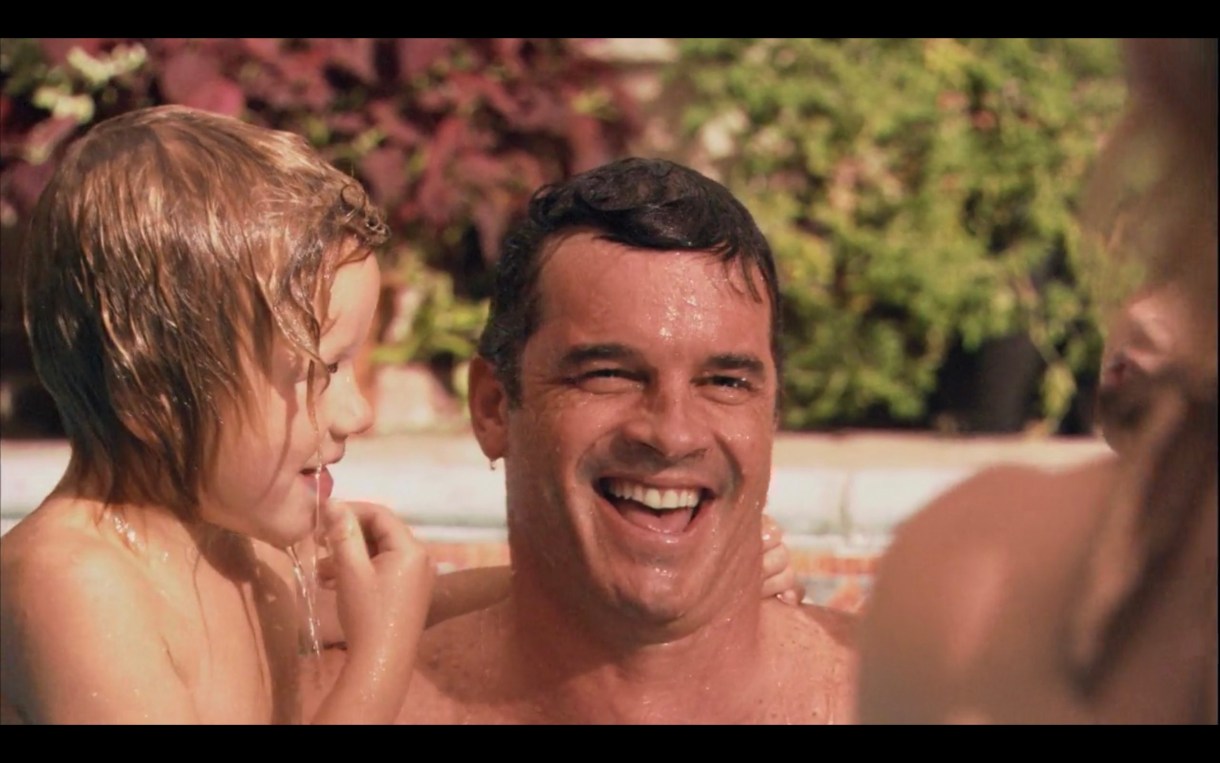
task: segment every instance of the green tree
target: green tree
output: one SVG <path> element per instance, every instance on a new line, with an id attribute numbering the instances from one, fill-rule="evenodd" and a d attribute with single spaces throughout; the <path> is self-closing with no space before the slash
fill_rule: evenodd
<path id="1" fill-rule="evenodd" d="M 696 39 L 683 41 L 671 82 L 687 89 L 683 128 L 752 210 L 775 248 L 787 304 L 784 337 L 787 359 L 783 424 L 792 428 L 859 423 L 878 416 L 894 422 L 928 423 L 939 371 L 953 347 L 975 353 L 991 339 L 1027 335 L 1043 359 L 1036 413 L 1053 429 L 1067 412 L 1081 376 L 1097 366 L 1101 344 L 1097 316 L 1079 283 L 1082 261 L 1074 204 L 1096 149 L 1125 97 L 1115 41 L 1094 39 Z"/>

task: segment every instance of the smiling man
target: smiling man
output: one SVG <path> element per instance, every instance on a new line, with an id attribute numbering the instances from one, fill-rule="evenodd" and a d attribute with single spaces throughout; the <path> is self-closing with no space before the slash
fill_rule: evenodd
<path id="1" fill-rule="evenodd" d="M 626 159 L 541 190 L 532 201 L 528 219 L 506 240 L 490 315 L 470 377 L 470 404 L 475 434 L 488 458 L 504 460 L 512 576 L 510 596 L 493 606 L 445 622 L 426 632 L 402 720 L 430 723 L 824 723 L 848 721 L 854 668 L 849 615 L 809 605 L 797 609 L 758 595 L 761 550 L 757 541 L 770 478 L 779 371 L 776 271 L 769 246 L 746 209 L 722 186 L 685 167 L 658 160 Z"/>

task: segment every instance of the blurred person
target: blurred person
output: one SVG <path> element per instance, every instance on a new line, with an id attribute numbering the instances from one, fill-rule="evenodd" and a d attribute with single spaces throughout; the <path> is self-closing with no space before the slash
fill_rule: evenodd
<path id="1" fill-rule="evenodd" d="M 861 629 L 859 718 L 866 723 L 1217 723 L 1217 379 L 1216 39 L 1125 41 L 1130 99 L 1125 115 L 1106 146 L 1087 192 L 1084 222 L 1103 242 L 1114 266 L 1139 264 L 1150 287 L 1130 304 L 1109 344 L 1101 422 L 1117 454 L 1069 471 L 1054 473 L 1012 466 L 990 469 L 945 494 L 902 526 L 881 563 Z"/>

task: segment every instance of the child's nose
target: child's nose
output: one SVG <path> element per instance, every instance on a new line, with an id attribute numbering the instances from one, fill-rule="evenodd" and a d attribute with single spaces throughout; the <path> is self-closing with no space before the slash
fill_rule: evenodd
<path id="1" fill-rule="evenodd" d="M 341 372 L 333 376 L 329 392 L 334 393 L 331 397 L 331 428 L 336 437 L 345 437 L 364 432 L 372 426 L 374 414 L 372 407 L 356 380 L 355 375 L 350 370 Z"/>

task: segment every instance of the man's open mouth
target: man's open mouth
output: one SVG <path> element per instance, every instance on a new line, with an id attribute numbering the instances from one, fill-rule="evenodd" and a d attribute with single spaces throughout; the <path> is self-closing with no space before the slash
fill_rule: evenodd
<path id="1" fill-rule="evenodd" d="M 711 491 L 697 486 L 674 488 L 656 486 L 620 478 L 602 478 L 595 482 L 596 491 L 615 508 L 624 519 L 639 527 L 667 534 L 677 534 L 686 531 L 711 496 Z"/>

